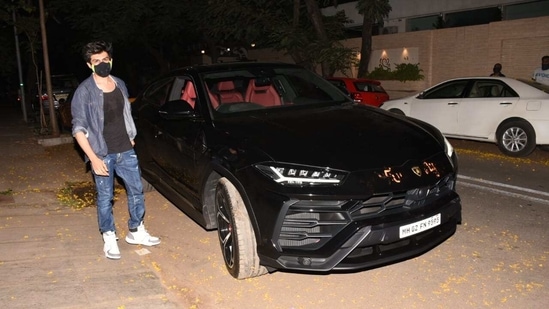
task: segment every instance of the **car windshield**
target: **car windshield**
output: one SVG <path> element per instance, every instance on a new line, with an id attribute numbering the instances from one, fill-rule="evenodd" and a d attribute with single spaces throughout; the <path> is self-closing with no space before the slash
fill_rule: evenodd
<path id="1" fill-rule="evenodd" d="M 204 82 L 211 106 L 216 116 L 259 110 L 288 108 L 294 106 L 321 104 L 339 104 L 345 102 L 349 102 L 349 98 L 344 95 L 339 89 L 321 77 L 304 69 L 298 68 L 272 68 L 254 67 L 245 69 L 227 71 L 203 73 L 201 78 Z"/>

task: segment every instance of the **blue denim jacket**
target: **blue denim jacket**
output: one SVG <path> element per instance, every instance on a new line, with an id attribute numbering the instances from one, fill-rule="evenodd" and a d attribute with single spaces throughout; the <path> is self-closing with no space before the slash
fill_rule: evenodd
<path id="1" fill-rule="evenodd" d="M 102 157 L 106 156 L 108 151 L 106 143 L 102 133 L 104 126 L 103 91 L 98 88 L 92 76 L 90 76 L 79 85 L 74 94 L 71 102 L 72 124 L 72 136 L 79 132 L 83 132 L 88 139 L 91 147 L 97 156 Z M 128 99 L 128 92 L 124 82 L 120 79 L 111 75 L 114 81 L 123 94 L 125 102 L 124 109 L 124 120 L 126 129 L 130 140 L 134 139 L 137 133 L 135 125 L 131 115 L 131 104 Z"/>

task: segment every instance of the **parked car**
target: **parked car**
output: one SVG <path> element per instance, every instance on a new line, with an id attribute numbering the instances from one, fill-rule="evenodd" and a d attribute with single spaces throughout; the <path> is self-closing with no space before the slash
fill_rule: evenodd
<path id="1" fill-rule="evenodd" d="M 357 103 L 366 104 L 378 107 L 385 101 L 389 100 L 389 96 L 382 86 L 380 82 L 376 80 L 341 77 L 331 77 L 327 78 L 331 83 L 343 89 L 347 90 L 353 100 Z"/>
<path id="2" fill-rule="evenodd" d="M 404 118 L 378 108 L 357 104 L 322 77 L 297 65 L 278 63 L 242 62 L 187 67 L 155 79 L 132 103 L 132 113 L 138 129 L 135 148 L 138 154 L 146 188 L 154 187 L 206 230 L 217 229 L 219 242 L 227 270 L 235 278 L 244 279 L 277 270 L 312 272 L 357 271 L 400 261 L 422 254 L 452 235 L 461 219 L 461 203 L 455 188 L 458 161 L 452 147 L 439 131 L 432 126 L 411 118 Z"/>
<path id="3" fill-rule="evenodd" d="M 422 120 L 435 126 L 448 137 L 496 143 L 502 153 L 511 156 L 518 157 L 527 156 L 535 149 L 536 145 L 549 145 L 549 98 L 548 87 L 531 81 L 500 77 L 470 77 L 468 78 L 457 78 L 445 81 L 415 95 L 401 99 L 387 101 L 381 107 L 387 110 Z"/>
<path id="4" fill-rule="evenodd" d="M 54 107 L 57 111 L 61 102 L 61 105 L 67 98 L 71 92 L 77 88 L 79 83 L 75 76 L 71 74 L 62 74 L 58 75 L 52 75 L 51 78 L 52 90 L 54 98 Z M 32 103 L 41 103 L 45 114 L 49 114 L 49 98 L 48 96 L 45 81 L 42 87 L 42 93 L 38 96 L 38 100 Z M 40 111 L 40 106 L 37 104 L 33 104 L 33 109 L 36 113 Z"/>
<path id="5" fill-rule="evenodd" d="M 58 111 L 58 116 L 60 128 L 71 131 L 72 127 L 72 116 L 71 107 L 72 99 L 76 90 L 77 89 L 73 89 L 69 94 L 66 99 L 62 100 L 59 102 Z"/>

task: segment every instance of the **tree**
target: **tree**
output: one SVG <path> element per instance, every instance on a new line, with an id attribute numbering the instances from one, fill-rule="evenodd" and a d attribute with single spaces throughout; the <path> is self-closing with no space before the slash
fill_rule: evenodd
<path id="1" fill-rule="evenodd" d="M 342 12 L 332 16 L 322 16 L 317 0 L 283 0 L 279 1 L 257 0 L 236 0 L 214 1 L 210 0 L 206 3 L 200 3 L 200 18 L 194 18 L 194 24 L 202 30 L 203 35 L 216 44 L 233 46 L 239 44 L 246 45 L 253 42 L 262 47 L 268 47 L 288 53 L 296 63 L 313 70 L 320 63 L 324 76 L 333 74 L 334 70 L 344 70 L 352 60 L 356 51 L 344 47 L 339 41 L 344 39 L 344 23 L 349 21 Z"/>
<path id="2" fill-rule="evenodd" d="M 13 20 L 11 14 L 15 11 L 17 17 L 15 25 L 17 29 L 19 37 L 21 38 L 20 43 L 21 50 L 27 60 L 26 69 L 27 67 L 25 95 L 28 100 L 37 100 L 36 95 L 42 93 L 42 84 L 39 77 L 40 73 L 40 61 L 39 53 L 41 50 L 41 39 L 40 18 L 38 8 L 34 5 L 32 1 L 18 0 L 20 1 L 2 0 L 0 3 L 0 19 L 13 27 Z M 43 112 L 43 108 L 42 104 L 38 104 L 40 111 L 40 116 L 41 132 L 46 132 L 48 125 Z M 7 55 L 14 57 L 15 51 L 13 51 Z M 13 64 L 13 69 L 15 66 L 15 61 L 8 62 Z M 28 106 L 27 101 L 22 103 Z"/>
<path id="3" fill-rule="evenodd" d="M 383 18 L 387 17 L 389 13 L 392 9 L 389 3 L 389 0 L 359 0 L 357 4 L 357 9 L 360 14 L 363 15 L 362 36 L 361 51 L 361 56 L 357 75 L 360 77 L 364 77 L 368 72 L 368 67 L 372 49 L 372 28 L 375 23 L 383 20 Z"/>
<path id="4" fill-rule="evenodd" d="M 181 51 L 194 39 L 193 32 L 193 25 L 187 22 L 190 13 L 188 9 L 191 5 L 192 0 L 121 0 L 117 1 L 105 0 L 51 0 L 50 4 L 56 19 L 85 34 L 76 45 L 81 46 L 90 40 L 99 39 L 112 42 L 115 47 L 120 46 L 125 50 L 132 51 L 128 55 L 137 57 L 137 62 L 144 66 L 156 65 L 158 71 L 162 73 L 171 69 L 180 59 Z"/>

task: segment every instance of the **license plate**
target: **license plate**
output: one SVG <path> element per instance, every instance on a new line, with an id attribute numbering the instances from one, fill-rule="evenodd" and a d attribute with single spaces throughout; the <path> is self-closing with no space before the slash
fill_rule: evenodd
<path id="1" fill-rule="evenodd" d="M 441 224 L 441 215 L 440 213 L 426 219 L 409 224 L 400 227 L 400 231 L 399 232 L 400 238 L 403 238 L 423 232 L 437 226 Z"/>

